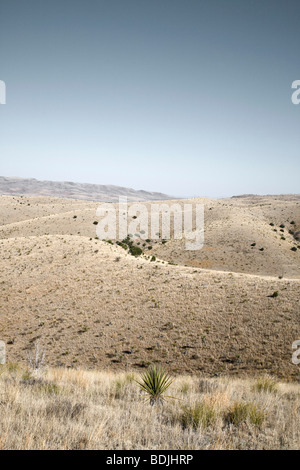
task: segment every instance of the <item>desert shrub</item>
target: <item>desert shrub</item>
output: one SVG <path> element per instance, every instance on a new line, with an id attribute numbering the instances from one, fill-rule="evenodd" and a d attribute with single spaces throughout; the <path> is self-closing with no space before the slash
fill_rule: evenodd
<path id="1" fill-rule="evenodd" d="M 204 394 L 216 392 L 219 388 L 219 385 L 215 382 L 210 381 L 206 379 L 200 379 L 199 382 L 199 392 L 202 393 L 206 393 Z"/>
<path id="2" fill-rule="evenodd" d="M 122 399 L 126 396 L 127 400 L 128 399 L 129 393 L 129 387 L 132 382 L 134 382 L 134 374 L 132 373 L 127 373 L 125 376 L 117 377 L 115 381 L 112 384 L 111 391 L 110 389 L 110 394 L 113 398 L 118 399 Z"/>
<path id="3" fill-rule="evenodd" d="M 279 295 L 278 291 L 274 291 L 272 295 L 269 296 L 273 298 L 279 297 L 277 296 Z"/>
<path id="4" fill-rule="evenodd" d="M 272 377 L 268 376 L 262 376 L 264 377 L 259 377 L 253 387 L 253 390 L 258 392 L 262 392 L 277 393 L 278 389 L 278 386 L 276 382 Z"/>
<path id="5" fill-rule="evenodd" d="M 125 246 L 129 247 L 133 245 L 133 241 L 130 239 L 129 235 L 124 239 L 122 240 L 122 244 L 127 245 Z"/>
<path id="6" fill-rule="evenodd" d="M 117 241 L 116 244 L 126 250 L 128 249 L 128 246 L 126 244 L 119 241 Z"/>
<path id="7" fill-rule="evenodd" d="M 212 424 L 216 421 L 217 415 L 216 410 L 213 405 L 204 402 L 200 402 L 190 406 L 184 406 L 181 412 L 178 417 L 179 422 L 184 429 L 191 427 L 196 430 L 199 426 L 206 428 Z"/>
<path id="8" fill-rule="evenodd" d="M 5 366 L 6 370 L 10 373 L 15 372 L 17 372 L 20 368 L 19 364 L 11 362 L 8 362 Z"/>
<path id="9" fill-rule="evenodd" d="M 156 257 L 154 256 L 152 256 L 150 261 L 152 262 L 156 261 Z"/>
<path id="10" fill-rule="evenodd" d="M 22 378 L 20 382 L 22 384 L 28 384 L 32 382 L 35 383 L 36 381 L 37 380 L 33 378 L 32 371 L 28 369 L 27 369 L 23 372 L 22 377 Z"/>
<path id="11" fill-rule="evenodd" d="M 234 425 L 235 426 L 239 426 L 247 422 L 249 422 L 254 425 L 260 427 L 264 421 L 266 416 L 264 411 L 258 408 L 258 407 L 255 403 L 243 402 L 236 402 L 226 410 L 224 414 L 224 419 L 225 423 Z"/>
<path id="12" fill-rule="evenodd" d="M 43 394 L 50 395 L 58 395 L 61 391 L 58 385 L 56 384 L 43 379 L 43 378 L 35 376 L 32 373 L 28 368 L 22 375 L 22 377 L 20 381 L 20 384 L 25 386 L 28 387 L 32 387 L 32 389 Z"/>
<path id="13" fill-rule="evenodd" d="M 140 256 L 143 252 L 141 248 L 133 245 L 131 247 L 130 245 L 129 253 L 130 251 L 131 255 L 136 256 Z"/>
<path id="14" fill-rule="evenodd" d="M 185 395 L 189 392 L 191 387 L 189 383 L 187 382 L 183 382 L 180 387 L 179 389 L 181 393 Z"/>
<path id="15" fill-rule="evenodd" d="M 57 395 L 59 394 L 61 390 L 60 390 L 59 386 L 54 383 L 46 382 L 46 381 L 43 383 L 38 385 L 38 389 L 39 391 L 48 395 Z"/>
<path id="16" fill-rule="evenodd" d="M 45 410 L 47 416 L 54 416 L 59 418 L 68 419 L 77 419 L 81 416 L 83 412 L 87 407 L 87 405 L 82 403 L 77 403 L 73 404 L 68 400 L 57 400 L 57 399 L 47 405 Z"/>
<path id="17" fill-rule="evenodd" d="M 297 251 L 297 247 L 293 247 L 292 246 L 291 251 L 295 251 L 293 252 Z"/>

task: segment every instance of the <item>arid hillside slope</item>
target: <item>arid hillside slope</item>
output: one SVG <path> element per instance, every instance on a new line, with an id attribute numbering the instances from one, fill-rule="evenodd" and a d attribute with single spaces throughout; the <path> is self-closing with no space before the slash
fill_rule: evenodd
<path id="1" fill-rule="evenodd" d="M 57 365 L 123 369 L 139 368 L 156 361 L 164 364 L 173 372 L 195 372 L 199 374 L 256 374 L 263 371 L 273 372 L 280 377 L 295 378 L 299 373 L 298 367 L 291 363 L 292 342 L 299 339 L 300 297 L 299 262 L 300 250 L 292 251 L 297 242 L 289 230 L 299 228 L 299 203 L 297 198 L 276 201 L 269 198 L 261 205 L 241 199 L 206 200 L 207 212 L 206 244 L 210 244 L 210 268 L 218 268 L 217 254 L 223 252 L 223 269 L 202 269 L 200 249 L 197 260 L 186 260 L 184 250 L 174 241 L 147 242 L 144 255 L 135 257 L 119 246 L 95 239 L 97 203 L 59 199 L 2 197 L 0 209 L 1 230 L 0 255 L 0 337 L 6 341 L 9 361 L 26 362 L 28 354 L 38 339 L 46 350 L 48 364 Z M 280 261 L 290 267 L 282 274 Z M 255 251 L 248 247 L 250 241 L 256 242 Z M 177 263 L 192 264 L 188 266 L 169 264 L 169 260 Z M 253 228 L 250 237 L 246 229 L 247 224 Z M 216 244 L 221 238 L 223 232 L 223 244 L 221 248 Z M 238 272 L 244 266 L 250 273 Z M 284 232 L 280 232 L 280 224 L 285 224 Z M 281 240 L 280 233 L 285 233 L 286 240 Z M 233 226 L 238 233 L 233 237 Z M 261 275 L 263 269 L 269 275 Z M 156 261 L 150 260 L 155 253 Z"/>
<path id="2" fill-rule="evenodd" d="M 180 205 L 191 204 L 194 209 L 197 204 L 203 204 L 205 210 L 204 227 L 205 231 L 204 246 L 201 250 L 191 251 L 185 250 L 185 240 L 163 240 L 164 234 L 157 240 L 145 241 L 145 237 L 139 232 L 138 219 L 136 221 L 136 233 L 143 237 L 136 241 L 144 252 L 175 264 L 233 272 L 237 272 L 289 278 L 300 278 L 300 205 L 300 195 L 296 196 L 249 196 L 217 200 L 205 198 L 188 200 L 164 201 L 171 206 L 175 204 Z M 95 214 L 100 203 L 66 199 L 38 197 L 34 198 L 1 196 L 0 201 L 0 210 L 1 238 L 9 238 L 47 235 L 76 235 L 92 238 L 96 236 L 96 224 L 99 219 Z M 161 202 L 144 203 L 149 213 L 149 235 L 150 233 L 150 208 Z M 134 222 L 132 218 L 128 222 Z"/>

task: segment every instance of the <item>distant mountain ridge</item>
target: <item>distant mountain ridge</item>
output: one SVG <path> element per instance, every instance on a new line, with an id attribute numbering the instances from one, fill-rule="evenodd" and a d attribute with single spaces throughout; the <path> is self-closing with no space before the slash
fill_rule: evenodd
<path id="1" fill-rule="evenodd" d="M 19 196 L 44 196 L 79 199 L 92 201 L 111 202 L 118 202 L 119 196 L 126 196 L 129 202 L 138 201 L 170 200 L 176 198 L 157 192 L 151 192 L 112 185 L 105 185 L 85 183 L 43 181 L 32 178 L 6 177 L 0 176 L 0 195 Z"/>

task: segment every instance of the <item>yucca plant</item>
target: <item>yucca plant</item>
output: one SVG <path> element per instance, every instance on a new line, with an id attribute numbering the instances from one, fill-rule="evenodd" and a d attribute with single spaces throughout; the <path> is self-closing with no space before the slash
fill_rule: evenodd
<path id="1" fill-rule="evenodd" d="M 162 368 L 158 366 L 152 365 L 148 369 L 145 373 L 140 376 L 140 381 L 136 381 L 142 390 L 142 391 L 146 393 L 147 401 L 149 398 L 151 406 L 158 404 L 162 404 L 166 398 L 173 398 L 175 397 L 166 396 L 165 393 L 172 383 L 174 382 L 175 378 L 173 378 Z"/>

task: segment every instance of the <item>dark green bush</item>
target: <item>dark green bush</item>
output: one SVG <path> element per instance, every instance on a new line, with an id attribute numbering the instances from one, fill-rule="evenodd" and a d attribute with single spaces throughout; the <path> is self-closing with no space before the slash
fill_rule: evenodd
<path id="1" fill-rule="evenodd" d="M 131 246 L 130 247 L 129 252 L 134 256 L 140 256 L 143 252 L 141 248 L 133 245 Z"/>

